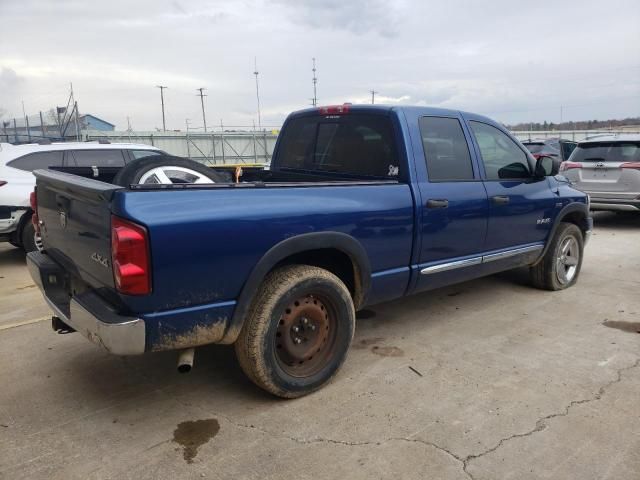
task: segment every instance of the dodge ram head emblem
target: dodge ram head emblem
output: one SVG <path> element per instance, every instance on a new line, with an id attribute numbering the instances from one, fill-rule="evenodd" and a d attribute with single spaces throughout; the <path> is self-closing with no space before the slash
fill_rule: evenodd
<path id="1" fill-rule="evenodd" d="M 63 229 L 66 228 L 67 224 L 67 216 L 65 212 L 61 211 L 60 213 L 59 211 L 59 220 L 60 224 Z"/>

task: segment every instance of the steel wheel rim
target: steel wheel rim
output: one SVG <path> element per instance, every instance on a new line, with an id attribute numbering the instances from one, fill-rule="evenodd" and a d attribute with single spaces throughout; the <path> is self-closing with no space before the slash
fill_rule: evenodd
<path id="1" fill-rule="evenodd" d="M 572 235 L 562 240 L 558 253 L 556 261 L 556 275 L 559 282 L 563 285 L 570 283 L 574 278 L 576 274 L 580 257 L 579 245 L 577 240 Z"/>
<path id="2" fill-rule="evenodd" d="M 296 377 L 309 377 L 321 371 L 332 357 L 335 351 L 337 319 L 336 310 L 330 300 L 314 295 L 308 294 L 297 298 L 284 309 L 279 318 L 275 338 L 275 354 L 280 368 L 289 375 Z"/>
<path id="3" fill-rule="evenodd" d="M 169 165 L 153 168 L 142 175 L 138 183 L 141 184 L 168 184 L 183 183 L 206 184 L 216 183 L 208 177 L 201 173 L 191 169 L 183 167 Z"/>

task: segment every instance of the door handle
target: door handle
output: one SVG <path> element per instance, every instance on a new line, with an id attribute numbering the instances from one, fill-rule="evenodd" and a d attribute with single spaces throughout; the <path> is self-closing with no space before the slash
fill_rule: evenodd
<path id="1" fill-rule="evenodd" d="M 492 198 L 492 202 L 497 205 L 504 205 L 509 203 L 511 201 L 510 200 L 509 196 L 493 196 Z"/>
<path id="2" fill-rule="evenodd" d="M 435 209 L 440 208 L 447 208 L 448 206 L 448 200 L 446 199 L 429 199 L 426 204 L 427 208 L 431 208 Z"/>

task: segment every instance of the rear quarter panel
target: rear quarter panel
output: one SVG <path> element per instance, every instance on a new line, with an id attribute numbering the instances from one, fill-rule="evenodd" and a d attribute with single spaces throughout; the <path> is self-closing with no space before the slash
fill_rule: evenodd
<path id="1" fill-rule="evenodd" d="M 413 202 L 409 184 L 388 184 L 382 185 L 332 186 L 184 190 L 178 191 L 120 191 L 115 194 L 112 213 L 145 225 L 149 230 L 153 272 L 153 294 L 143 297 L 130 297 L 123 299 L 134 312 L 152 312 L 236 300 L 253 268 L 268 249 L 285 239 L 301 234 L 326 231 L 340 232 L 350 235 L 360 242 L 368 254 L 372 273 L 380 278 L 386 272 L 403 266 L 408 271 L 412 249 L 413 219 Z"/>

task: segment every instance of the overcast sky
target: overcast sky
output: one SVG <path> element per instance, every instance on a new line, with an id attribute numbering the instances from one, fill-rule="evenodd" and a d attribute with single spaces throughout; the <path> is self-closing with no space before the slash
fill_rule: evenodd
<path id="1" fill-rule="evenodd" d="M 22 115 L 22 99 L 28 114 L 65 104 L 71 80 L 82 113 L 92 113 L 126 130 L 128 115 L 135 130 L 147 130 L 162 126 L 158 84 L 165 85 L 167 128 L 184 129 L 186 117 L 196 126 L 203 125 L 196 88 L 207 87 L 206 108 L 208 124 L 249 125 L 257 118 L 253 58 L 257 56 L 263 125 L 279 125 L 289 111 L 309 106 L 312 95 L 311 57 L 317 57 L 319 104 L 370 102 L 370 90 L 377 90 L 380 103 L 426 105 L 475 111 L 507 123 L 523 121 L 560 121 L 560 106 L 565 120 L 621 118 L 640 115 L 640 0 L 579 1 L 457 0 L 436 1 L 402 0 L 134 0 L 0 0 L 0 108 L 6 117 Z"/>

